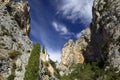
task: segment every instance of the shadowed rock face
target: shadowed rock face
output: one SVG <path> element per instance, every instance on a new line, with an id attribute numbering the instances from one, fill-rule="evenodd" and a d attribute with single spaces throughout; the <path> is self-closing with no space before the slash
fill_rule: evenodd
<path id="1" fill-rule="evenodd" d="M 61 62 L 66 64 L 67 63 L 76 63 L 77 61 L 74 62 L 74 59 L 78 59 L 77 60 L 80 58 L 73 58 L 73 56 L 71 58 L 71 55 L 75 55 L 74 53 L 74 49 L 76 45 L 77 46 L 75 50 L 76 52 L 78 48 L 79 50 L 80 48 L 79 55 L 82 54 L 84 57 L 85 61 L 96 61 L 101 62 L 101 60 L 104 64 L 104 61 L 108 61 L 109 63 L 115 67 L 119 67 L 120 70 L 120 67 L 120 48 L 120 0 L 94 0 L 93 9 L 92 11 L 93 15 L 92 21 L 90 26 L 90 30 L 89 31 L 85 30 L 83 32 L 87 34 L 88 31 L 88 36 L 85 37 L 85 34 L 82 34 L 82 35 L 77 41 L 73 42 L 67 41 L 69 42 L 65 44 L 68 44 L 67 47 L 65 45 L 62 52 L 62 60 Z M 73 44 L 72 45 L 72 46 L 69 45 Z M 78 42 L 80 43 L 77 43 Z M 85 47 L 82 47 L 83 46 Z"/>
<path id="2" fill-rule="evenodd" d="M 120 0 L 96 0 L 94 1 L 93 10 L 93 16 L 92 25 L 90 26 L 91 28 L 91 44 L 92 48 L 90 49 L 93 51 L 93 55 L 97 58 L 94 60 L 103 60 L 101 61 L 108 60 L 112 65 L 116 66 L 119 66 L 120 64 L 119 60 L 120 58 L 120 52 L 118 51 L 120 48 L 120 44 L 119 46 L 120 40 L 119 42 L 120 32 Z"/>

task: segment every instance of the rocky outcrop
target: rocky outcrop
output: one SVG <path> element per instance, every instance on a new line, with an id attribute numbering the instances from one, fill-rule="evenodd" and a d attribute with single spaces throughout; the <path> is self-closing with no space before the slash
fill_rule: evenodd
<path id="1" fill-rule="evenodd" d="M 88 44 L 90 41 L 90 30 L 88 27 L 87 29 L 81 32 L 81 34 L 82 34 L 80 38 L 74 42 L 73 40 L 70 40 L 65 44 L 63 49 L 62 50 L 62 55 L 61 62 L 66 65 L 70 65 L 74 63 L 77 64 L 78 63 L 83 64 L 84 62 L 84 56 L 83 51 L 86 51 L 86 48 Z"/>
<path id="2" fill-rule="evenodd" d="M 56 78 L 54 74 L 55 72 L 55 67 L 52 66 L 56 64 L 51 60 L 50 59 L 48 54 L 46 50 L 44 52 L 43 50 L 40 54 L 40 62 L 39 60 L 40 64 L 40 71 L 39 69 L 40 73 L 39 76 L 40 80 L 51 80 L 49 79 L 54 80 L 60 80 Z"/>
<path id="3" fill-rule="evenodd" d="M 113 65 L 115 67 L 119 67 L 120 70 L 120 63 L 119 61 L 120 57 L 120 53 L 119 48 L 120 50 L 120 43 L 119 45 L 120 41 L 119 39 L 120 37 L 120 0 L 96 0 L 94 1 L 93 10 L 93 18 L 90 28 L 91 26 L 91 50 L 93 53 L 95 60 L 99 61 L 103 61 L 108 60 L 112 66 Z"/>
<path id="4" fill-rule="evenodd" d="M 21 3 L 7 0 L 3 0 L 1 1 L 0 2 L 0 80 L 13 80 L 13 76 L 15 80 L 23 80 L 25 71 L 26 64 L 27 65 L 30 54 L 30 52 L 32 48 L 32 44 L 30 40 L 27 35 L 25 35 L 26 33 L 21 29 L 23 29 L 21 25 L 20 25 L 16 19 L 21 19 L 19 17 L 15 17 L 15 15 L 19 15 L 19 12 L 21 16 L 23 12 L 25 13 L 24 11 L 18 10 L 18 13 L 17 10 L 14 11 L 13 6 L 17 5 L 16 7 L 16 9 L 21 5 L 22 5 L 23 2 Z M 27 24 L 26 23 L 22 23 L 20 24 L 25 25 L 24 28 L 27 28 Z M 23 20 L 29 19 L 28 16 L 22 15 L 27 18 L 24 19 L 23 17 Z M 13 11 L 9 11 L 10 8 L 10 10 L 13 10 Z M 8 5 L 9 6 L 9 10 L 8 7 Z M 21 4 L 19 5 L 16 4 Z M 20 9 L 22 9 L 21 7 Z M 24 4 L 23 5 L 24 7 Z M 14 13 L 16 14 L 13 14 Z"/>
<path id="5" fill-rule="evenodd" d="M 29 22 L 30 22 L 29 11 L 28 3 L 27 1 L 23 1 L 17 2 L 14 0 L 0 0 L 0 80 L 23 80 L 25 75 L 26 68 L 26 64 L 27 66 L 31 51 L 32 47 L 33 49 L 32 43 L 28 37 L 30 29 Z M 58 80 L 57 79 L 54 74 L 54 69 L 52 63 L 55 63 L 50 60 L 49 56 L 46 51 L 44 52 L 42 52 L 40 56 L 40 76 L 39 78 L 45 80 L 50 80 L 48 79 L 56 80 Z"/>
<path id="6" fill-rule="evenodd" d="M 30 31 L 30 20 L 29 9 L 30 9 L 28 5 L 28 1 L 22 0 L 18 1 L 14 0 L 1 0 L 1 2 L 0 0 L 1 4 L 6 6 L 6 10 L 8 11 L 11 16 L 13 16 L 13 19 L 15 19 L 19 26 L 24 32 L 25 36 L 26 34 L 29 35 Z"/>
<path id="7" fill-rule="evenodd" d="M 102 62 L 100 63 L 104 65 L 104 64 L 106 61 L 110 63 L 110 65 L 115 66 L 113 67 L 118 67 L 120 69 L 120 35 L 120 0 L 94 0 L 93 8 L 92 13 L 93 11 L 93 17 L 92 21 L 90 25 L 90 30 L 87 30 L 89 29 L 83 31 L 84 33 L 78 40 L 74 41 L 71 40 L 67 42 L 63 49 L 62 50 L 62 61 L 60 61 L 64 64 L 75 63 L 83 63 L 85 59 L 86 62 L 93 61 Z M 82 56 L 79 60 L 78 55 Z M 85 36 L 86 34 L 88 35 L 86 36 Z M 86 33 L 88 32 L 88 34 Z M 75 56 L 77 57 L 74 57 Z"/>

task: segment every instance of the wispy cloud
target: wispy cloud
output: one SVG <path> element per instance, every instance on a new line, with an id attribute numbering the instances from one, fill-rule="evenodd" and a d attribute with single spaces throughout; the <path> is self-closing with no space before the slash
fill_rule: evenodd
<path id="1" fill-rule="evenodd" d="M 55 30 L 61 33 L 62 34 L 67 34 L 68 32 L 68 30 L 65 25 L 55 22 L 52 23 L 52 24 Z"/>
<path id="2" fill-rule="evenodd" d="M 74 35 L 74 33 L 70 32 L 65 25 L 54 21 L 53 23 L 52 21 L 52 25 L 55 30 L 60 33 L 60 35 L 66 36 L 69 37 Z"/>
<path id="3" fill-rule="evenodd" d="M 80 32 L 76 34 L 76 37 L 77 39 L 80 38 L 80 37 L 82 33 Z"/>
<path id="4" fill-rule="evenodd" d="M 81 21 L 79 22 L 86 24 L 84 23 L 89 23 L 91 21 L 92 15 L 92 8 L 93 0 L 61 0 L 60 2 L 58 1 L 60 4 L 59 6 L 58 4 L 57 10 L 58 10 L 57 14 L 62 14 L 62 16 L 68 19 L 73 21 L 73 22 L 77 21 Z"/>

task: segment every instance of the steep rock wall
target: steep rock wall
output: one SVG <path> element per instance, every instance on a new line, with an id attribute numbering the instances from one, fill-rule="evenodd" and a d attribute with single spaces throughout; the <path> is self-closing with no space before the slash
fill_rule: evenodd
<path id="1" fill-rule="evenodd" d="M 29 17 L 21 13 L 25 13 L 29 13 L 27 12 L 29 11 L 25 12 L 27 10 L 22 11 L 18 9 L 18 11 L 16 10 L 21 4 L 22 5 L 27 4 L 23 2 L 16 2 L 12 0 L 11 1 L 7 0 L 1 0 L 0 3 L 0 80 L 13 80 L 13 77 L 16 80 L 23 80 L 25 71 L 25 68 L 28 62 L 28 61 L 32 47 L 32 43 L 29 38 L 26 34 L 27 34 L 24 30 L 23 28 L 27 28 L 27 25 L 29 25 L 29 23 L 26 23 L 26 19 L 29 19 Z M 24 17 L 22 21 L 23 21 L 23 23 L 21 23 L 21 21 L 19 21 L 15 20 L 17 19 L 21 19 L 19 18 L 24 16 Z M 17 15 L 20 13 L 21 14 L 20 16 L 18 17 L 14 16 Z M 12 10 L 13 11 L 9 11 L 8 7 L 9 5 L 10 10 Z M 19 23 L 19 22 L 23 25 L 25 26 L 21 26 Z M 19 9 L 23 9 L 25 8 L 21 8 Z M 20 4 L 20 5 L 16 5 L 19 4 Z M 13 5 L 14 7 L 12 7 Z M 15 9 L 13 8 L 17 8 Z M 13 14 L 14 13 L 16 14 Z M 24 15 L 22 16 L 21 16 L 22 15 Z M 24 22 L 25 21 L 25 24 Z"/>
<path id="2" fill-rule="evenodd" d="M 80 56 L 81 53 L 84 57 L 84 59 L 86 62 L 93 61 L 101 62 L 103 65 L 107 60 L 112 66 L 117 67 L 120 69 L 120 0 L 94 0 L 93 7 L 92 11 L 93 15 L 92 21 L 89 28 L 91 29 L 89 31 L 85 30 L 83 32 L 88 33 L 89 36 L 85 37 L 85 34 L 82 34 L 82 35 L 79 39 L 74 42 L 75 41 L 65 43 L 69 45 L 68 46 L 64 46 L 62 53 L 62 60 L 61 62 L 66 64 L 71 63 L 76 63 L 77 61 L 74 62 L 74 58 L 75 59 L 79 60 L 79 58 L 70 57 L 71 55 L 75 55 L 73 50 L 73 46 L 74 48 L 77 44 L 78 47 L 75 47 L 79 50 L 80 49 L 82 50 L 78 51 Z M 82 47 L 83 45 L 80 43 L 84 43 L 84 47 L 84 48 Z M 83 35 L 83 41 L 81 41 L 82 37 Z M 76 44 L 77 41 L 80 41 L 80 42 Z M 81 59 L 83 60 L 82 57 Z M 76 49 L 75 51 L 77 51 Z M 67 51 L 68 50 L 70 51 Z M 71 60 L 73 61 L 70 61 Z"/>

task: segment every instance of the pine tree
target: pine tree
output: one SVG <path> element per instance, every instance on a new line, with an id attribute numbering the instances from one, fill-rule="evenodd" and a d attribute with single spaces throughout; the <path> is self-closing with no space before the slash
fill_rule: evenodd
<path id="1" fill-rule="evenodd" d="M 40 50 L 40 44 L 38 43 L 36 44 L 35 44 L 32 51 L 29 59 L 28 64 L 26 67 L 26 70 L 24 80 L 38 80 L 39 78 L 39 64 Z"/>

